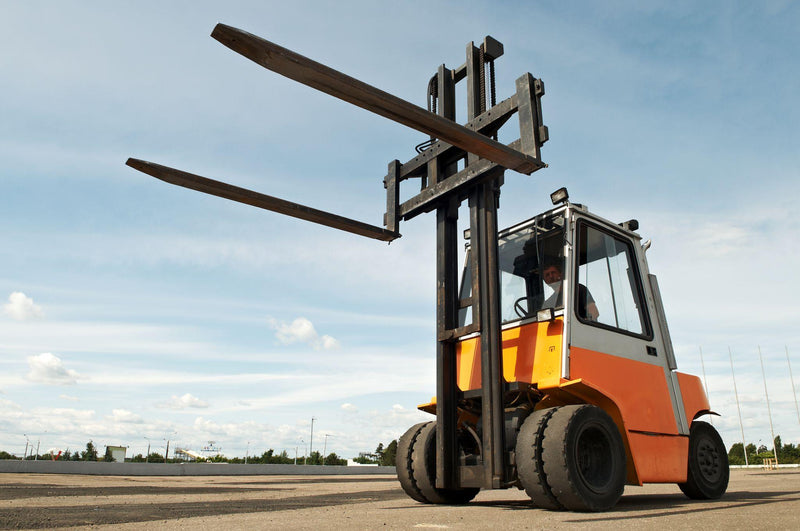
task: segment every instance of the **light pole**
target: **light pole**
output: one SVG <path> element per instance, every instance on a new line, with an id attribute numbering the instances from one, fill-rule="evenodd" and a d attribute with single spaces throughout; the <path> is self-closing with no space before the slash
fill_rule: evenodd
<path id="1" fill-rule="evenodd" d="M 311 430 L 310 441 L 309 454 L 314 451 L 313 450 L 313 434 L 314 422 L 316 418 L 312 416 L 311 423 Z"/>
<path id="2" fill-rule="evenodd" d="M 776 467 L 778 464 L 778 450 L 775 443 L 775 438 L 773 425 L 772 421 L 771 410 L 768 393 L 767 387 L 767 383 L 764 369 L 763 358 L 761 352 L 760 346 L 758 346 L 759 357 L 761 365 L 762 371 L 762 377 L 764 381 L 765 392 L 771 435 Z"/>
<path id="3" fill-rule="evenodd" d="M 304 444 L 304 442 L 302 438 L 299 438 L 297 442 L 296 441 L 296 446 L 295 465 L 297 464 L 298 452 L 298 448 L 300 443 Z"/>
<path id="4" fill-rule="evenodd" d="M 148 442 L 148 444 L 146 454 L 146 461 L 144 462 L 148 463 L 149 461 L 150 449 L 151 445 L 150 442 L 150 438 L 146 437 L 144 437 Z"/>
<path id="5" fill-rule="evenodd" d="M 247 447 L 245 459 L 245 464 L 247 464 L 249 455 L 249 447 L 250 441 L 247 441 Z"/>
<path id="6" fill-rule="evenodd" d="M 165 464 L 167 464 L 167 462 L 169 450 L 170 437 L 177 435 L 177 431 L 173 431 L 173 432 L 166 434 L 165 435 L 166 443 L 166 447 L 164 459 Z"/>
<path id="7" fill-rule="evenodd" d="M 23 462 L 27 457 L 27 453 L 30 442 L 26 434 L 23 434 L 26 439 L 26 444 L 23 458 Z"/>
<path id="8" fill-rule="evenodd" d="M 325 435 L 322 459 L 322 464 L 324 467 L 325 463 L 325 457 L 327 443 L 327 439 L 330 435 L 329 434 L 325 434 Z"/>
<path id="9" fill-rule="evenodd" d="M 742 419 L 737 387 L 736 384 L 732 356 L 732 352 L 729 346 L 728 348 L 732 374 L 732 378 L 734 391 L 736 400 L 737 408 L 739 419 L 740 428 L 742 439 L 744 459 L 745 461 L 745 466 L 748 466 L 747 445 L 745 438 Z"/>

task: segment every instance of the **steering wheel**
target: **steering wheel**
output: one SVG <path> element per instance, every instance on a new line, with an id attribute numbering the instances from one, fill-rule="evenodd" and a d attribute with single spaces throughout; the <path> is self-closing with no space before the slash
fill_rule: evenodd
<path id="1" fill-rule="evenodd" d="M 515 312 L 519 317 L 524 318 L 528 317 L 529 313 L 527 307 L 529 306 L 528 297 L 524 296 L 516 300 L 513 307 Z M 521 305 L 524 300 L 526 302 L 525 306 Z"/>

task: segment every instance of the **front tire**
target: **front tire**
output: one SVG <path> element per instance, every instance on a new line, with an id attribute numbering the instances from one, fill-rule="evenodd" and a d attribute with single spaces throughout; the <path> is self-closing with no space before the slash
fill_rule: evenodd
<path id="1" fill-rule="evenodd" d="M 413 442 L 411 464 L 412 480 L 416 488 L 427 503 L 440 504 L 466 504 L 476 496 L 480 489 L 476 488 L 454 489 L 440 489 L 435 486 L 436 468 L 436 422 L 432 421 L 423 425 Z"/>
<path id="2" fill-rule="evenodd" d="M 520 482 L 525 491 L 531 499 L 534 506 L 544 509 L 553 510 L 563 510 L 564 506 L 560 504 L 553 494 L 547 482 L 547 478 L 543 469 L 542 454 L 542 443 L 545 428 L 549 419 L 558 408 L 551 408 L 535 411 L 527 417 L 523 423 L 518 435 L 515 448 L 516 465 Z"/>
<path id="3" fill-rule="evenodd" d="M 690 499 L 718 499 L 725 493 L 729 479 L 729 469 L 728 456 L 723 441 L 715 428 L 708 423 L 700 421 L 694 421 L 690 427 L 687 481 L 677 485 Z"/>
<path id="4" fill-rule="evenodd" d="M 408 496 L 417 501 L 424 503 L 428 503 L 428 501 L 422 494 L 413 479 L 412 463 L 412 455 L 413 445 L 421 429 L 427 424 L 423 422 L 415 425 L 410 428 L 402 435 L 398 441 L 396 457 L 396 470 L 401 486 Z"/>
<path id="5" fill-rule="evenodd" d="M 570 405 L 556 409 L 544 427 L 542 446 L 542 463 L 548 486 L 558 502 L 566 509 L 576 511 L 605 511 L 615 506 L 623 492 L 626 476 L 626 459 L 624 445 L 619 430 L 610 417 L 601 408 L 591 405 Z"/>

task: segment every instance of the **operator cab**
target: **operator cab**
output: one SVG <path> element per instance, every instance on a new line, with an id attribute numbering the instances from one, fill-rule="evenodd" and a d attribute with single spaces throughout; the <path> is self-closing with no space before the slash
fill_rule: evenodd
<path id="1" fill-rule="evenodd" d="M 545 282 L 544 271 L 546 267 L 556 267 L 563 275 L 564 267 L 564 252 L 565 224 L 564 207 L 533 218 L 501 232 L 498 237 L 498 261 L 500 276 L 500 287 L 501 323 L 505 325 L 523 320 L 548 320 L 563 313 L 563 300 L 558 300 L 556 291 Z M 464 299 L 471 297 L 472 287 L 472 259 L 470 249 L 467 245 L 464 271 L 462 281 L 460 297 Z M 460 309 L 459 318 L 459 326 L 464 326 L 471 321 L 471 307 Z M 544 309 L 552 309 L 552 312 L 538 313 Z"/>
<path id="2" fill-rule="evenodd" d="M 583 205 L 568 204 L 542 214 L 500 232 L 498 238 L 498 253 L 501 323 L 506 327 L 534 321 L 549 321 L 564 314 L 566 295 L 570 296 L 575 315 L 580 321 L 648 337 L 650 328 L 646 307 L 642 302 L 642 287 L 637 258 L 632 239 L 638 241 L 638 235 L 589 213 Z M 465 300 L 472 295 L 472 256 L 467 245 L 460 297 Z M 471 307 L 459 311 L 459 326 L 471 323 Z M 570 249 L 567 226 L 572 226 L 578 244 L 576 250 Z M 574 267 L 566 262 L 567 255 L 575 255 Z"/>

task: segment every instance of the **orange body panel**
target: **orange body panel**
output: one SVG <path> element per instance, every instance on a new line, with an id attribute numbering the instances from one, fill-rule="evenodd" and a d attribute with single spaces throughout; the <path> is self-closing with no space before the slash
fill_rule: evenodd
<path id="1" fill-rule="evenodd" d="M 561 368 L 563 318 L 558 318 L 551 322 L 531 323 L 502 331 L 503 378 L 508 382 L 537 383 L 540 388 L 557 386 L 560 382 Z M 457 377 L 458 387 L 463 391 L 481 388 L 480 338 L 476 337 L 459 342 L 456 347 L 457 357 Z"/>
<path id="2" fill-rule="evenodd" d="M 629 484 L 686 482 L 688 451 L 688 437 L 679 435 L 664 367 L 613 355 L 575 347 L 570 348 L 570 380 L 561 379 L 563 318 L 554 321 L 528 324 L 504 330 L 502 334 L 503 375 L 506 382 L 522 382 L 534 384 L 547 395 L 541 403 L 542 407 L 573 403 L 592 403 L 606 410 L 620 429 L 626 446 Z M 457 346 L 457 384 L 462 391 L 481 388 L 480 337 L 460 341 Z M 698 377 L 677 373 L 689 424 L 698 412 L 708 411 L 709 404 Z M 435 402 L 421 408 L 435 413 Z"/>
<path id="3" fill-rule="evenodd" d="M 573 347 L 570 352 L 570 375 L 572 379 L 582 379 L 609 396 L 618 406 L 628 430 L 650 432 L 677 436 L 678 431 L 664 369 L 659 366 L 579 348 Z"/>
<path id="4" fill-rule="evenodd" d="M 710 404 L 699 377 L 678 372 L 676 372 L 678 380 L 688 424 L 691 424 L 692 420 L 700 413 L 710 411 Z"/>
<path id="5" fill-rule="evenodd" d="M 666 436 L 640 433 L 636 432 L 628 432 L 628 440 L 638 476 L 639 483 L 681 483 L 687 480 L 688 449 L 689 439 L 685 436 Z"/>

